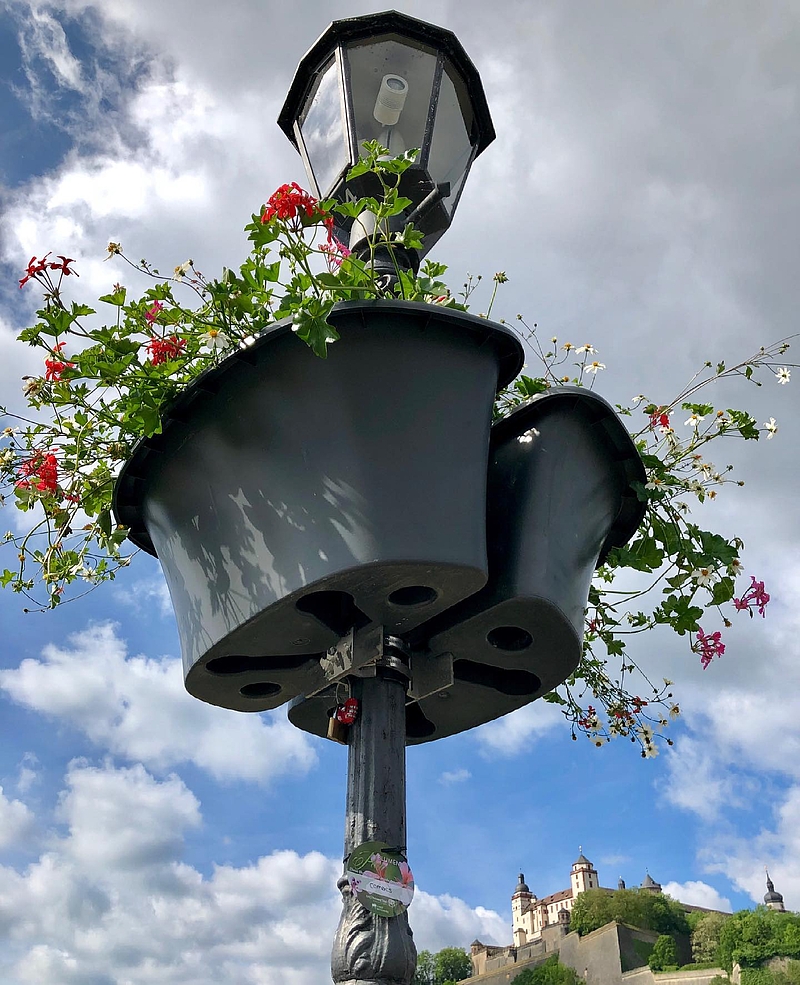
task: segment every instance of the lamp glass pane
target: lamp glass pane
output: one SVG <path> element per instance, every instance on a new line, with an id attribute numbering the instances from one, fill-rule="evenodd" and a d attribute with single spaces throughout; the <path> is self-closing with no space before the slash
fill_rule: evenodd
<path id="1" fill-rule="evenodd" d="M 343 170 L 350 162 L 342 110 L 342 101 L 339 84 L 339 72 L 334 58 L 318 73 L 316 87 L 309 99 L 300 121 L 300 128 L 308 159 L 312 168 L 320 196 L 324 196 Z"/>
<path id="2" fill-rule="evenodd" d="M 443 203 L 451 215 L 468 167 L 472 150 L 473 113 L 466 86 L 462 79 L 451 67 L 446 65 L 442 78 L 428 165 L 428 170 L 435 184 L 450 183 L 450 193 L 443 198 Z"/>
<path id="3" fill-rule="evenodd" d="M 414 148 L 422 149 L 424 140 L 437 54 L 434 49 L 388 36 L 347 47 L 350 69 L 350 81 L 358 154 L 362 152 L 362 143 L 367 140 L 378 140 L 395 154 Z M 388 75 L 398 76 L 407 83 L 408 90 L 397 124 L 387 127 L 375 118 L 374 111 L 383 80 Z"/>

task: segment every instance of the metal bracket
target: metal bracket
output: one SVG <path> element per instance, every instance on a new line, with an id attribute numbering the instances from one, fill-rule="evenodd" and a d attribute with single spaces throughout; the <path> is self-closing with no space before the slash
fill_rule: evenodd
<path id="1" fill-rule="evenodd" d="M 308 691 L 306 697 L 311 697 L 325 690 L 348 676 L 374 676 L 374 666 L 370 675 L 368 667 L 383 656 L 383 626 L 371 624 L 361 629 L 352 628 L 334 645 L 319 660 L 324 680 L 313 690 Z"/>
<path id="2" fill-rule="evenodd" d="M 411 685 L 408 696 L 409 701 L 419 701 L 433 694 L 452 686 L 454 681 L 453 655 L 450 651 L 437 654 L 411 654 Z"/>

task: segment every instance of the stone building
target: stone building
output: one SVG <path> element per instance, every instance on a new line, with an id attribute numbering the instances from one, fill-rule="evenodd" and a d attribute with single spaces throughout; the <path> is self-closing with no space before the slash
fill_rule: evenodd
<path id="1" fill-rule="evenodd" d="M 645 959 L 658 936 L 653 932 L 613 922 L 583 937 L 570 931 L 571 912 L 578 896 L 589 889 L 602 889 L 610 894 L 618 890 L 601 887 L 597 870 L 581 851 L 571 868 L 569 887 L 540 898 L 530 889 L 522 872 L 511 898 L 513 943 L 509 946 L 486 945 L 476 939 L 471 946 L 472 976 L 467 982 L 477 979 L 480 985 L 506 985 L 526 967 L 535 967 L 553 954 L 558 954 L 561 962 L 576 970 L 588 985 L 655 985 Z M 677 978 L 689 985 L 707 985 L 719 969 L 700 972 L 682 972 Z M 783 897 L 775 891 L 767 873 L 766 906 L 783 912 Z M 661 893 L 663 888 L 647 871 L 643 882 L 637 887 L 640 892 Z M 680 964 L 692 960 L 688 936 L 679 934 L 678 945 Z M 681 903 L 687 911 L 711 912 L 703 908 Z M 617 889 L 625 889 L 625 882 L 620 878 Z"/>

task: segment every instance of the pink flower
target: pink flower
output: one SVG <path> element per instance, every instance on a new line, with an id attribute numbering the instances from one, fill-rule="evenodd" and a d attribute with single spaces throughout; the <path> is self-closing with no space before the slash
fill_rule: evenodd
<path id="1" fill-rule="evenodd" d="M 725 646 L 721 641 L 721 634 L 718 630 L 712 634 L 706 634 L 700 626 L 697 635 L 697 643 L 691 648 L 696 652 L 700 654 L 702 667 L 706 669 L 711 662 L 714 656 L 722 656 L 725 651 Z"/>
<path id="2" fill-rule="evenodd" d="M 753 607 L 757 607 L 760 614 L 765 618 L 765 610 L 766 606 L 770 600 L 770 595 L 764 591 L 764 582 L 758 582 L 754 576 L 751 576 L 751 587 L 739 598 L 734 598 L 733 602 L 735 607 L 738 611 L 749 611 L 750 617 L 753 618 Z"/>
<path id="3" fill-rule="evenodd" d="M 385 879 L 388 866 L 388 860 L 385 860 L 378 852 L 370 856 L 370 860 L 373 864 L 375 869 L 375 876 L 380 879 Z"/>
<path id="4" fill-rule="evenodd" d="M 328 267 L 330 271 L 341 266 L 343 260 L 351 255 L 351 250 L 337 239 L 330 234 L 328 242 L 319 246 L 319 250 L 325 254 Z"/>
<path id="5" fill-rule="evenodd" d="M 407 862 L 402 862 L 398 864 L 401 877 L 401 885 L 405 887 L 413 885 L 413 875 Z"/>
<path id="6" fill-rule="evenodd" d="M 157 319 L 159 312 L 163 310 L 163 305 L 160 301 L 156 300 L 150 309 L 145 312 L 145 318 L 149 324 L 153 324 Z"/>

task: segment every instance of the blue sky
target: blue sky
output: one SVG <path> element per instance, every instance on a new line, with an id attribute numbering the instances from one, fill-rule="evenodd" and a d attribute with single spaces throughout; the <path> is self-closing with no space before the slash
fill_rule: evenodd
<path id="1" fill-rule="evenodd" d="M 436 251 L 458 285 L 467 272 L 510 276 L 495 313 L 510 320 L 520 311 L 547 336 L 594 344 L 607 367 L 596 388 L 614 402 L 645 392 L 666 403 L 704 359 L 738 358 L 797 329 L 800 204 L 796 168 L 800 16 L 792 3 L 704 5 L 571 5 L 398 0 L 398 8 L 455 30 L 482 74 L 498 137 L 474 167 L 453 227 Z M 157 562 L 140 556 L 116 583 L 52 613 L 23 615 L 18 596 L 0 594 L 0 785 L 0 978 L 11 985 L 32 981 L 109 985 L 214 981 L 298 985 L 323 981 L 338 909 L 335 888 L 342 848 L 346 751 L 291 729 L 284 711 L 249 717 L 203 705 L 183 692 L 177 636 Z M 800 718 L 797 382 L 781 388 L 768 380 L 760 392 L 730 387 L 730 401 L 780 425 L 776 440 L 729 452 L 745 486 L 702 508 L 704 524 L 746 540 L 745 568 L 765 580 L 772 597 L 766 621 L 741 618 L 728 633 L 726 655 L 703 672 L 683 641 L 659 634 L 638 642 L 637 658 L 654 677 L 669 677 L 685 714 L 670 730 L 676 745 L 647 763 L 623 740 L 598 750 L 573 740 L 556 710 L 536 704 L 486 728 L 409 750 L 409 857 L 419 889 L 410 914 L 419 948 L 510 941 L 510 896 L 520 867 L 539 896 L 565 887 L 579 845 L 599 869 L 602 885 L 637 884 L 649 873 L 686 902 L 737 909 L 761 899 L 765 862 L 789 907 L 800 908 Z M 20 407 L 20 378 L 40 365 L 13 337 L 31 315 L 35 298 L 16 284 L 29 257 L 51 251 L 77 257 L 81 290 L 96 297 L 124 272 L 103 260 L 109 239 L 167 270 L 190 257 L 208 274 L 241 261 L 247 248 L 240 228 L 277 185 L 304 178 L 300 161 L 274 122 L 298 59 L 332 18 L 360 14 L 381 6 L 301 0 L 290 17 L 277 3 L 242 0 L 233 10 L 205 2 L 0 0 L 0 402 Z M 16 522 L 6 507 L 3 530 Z"/>

